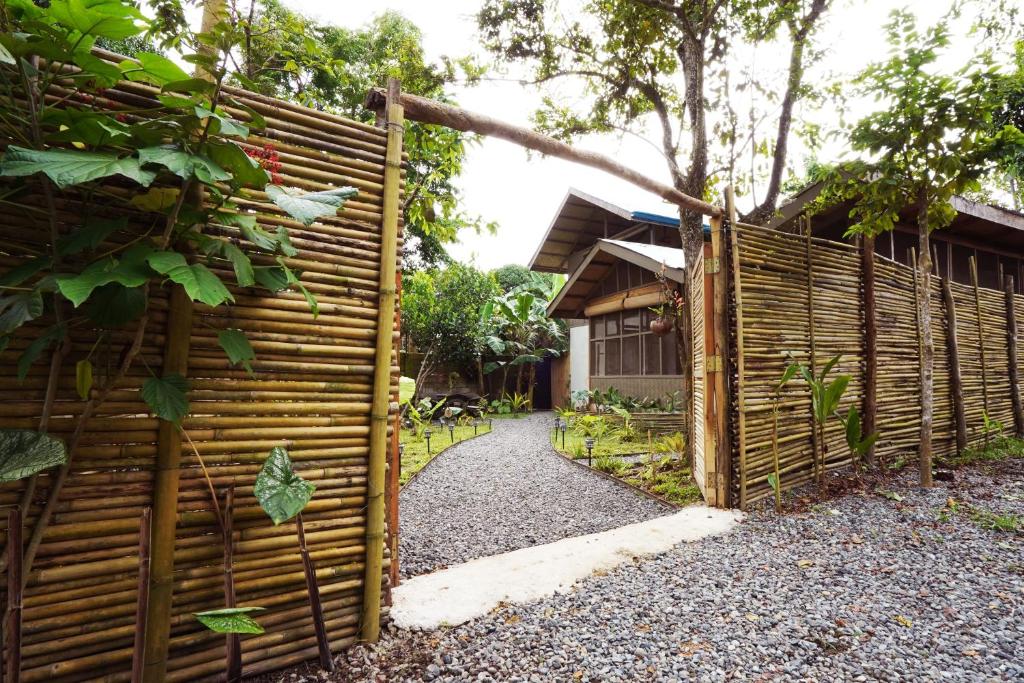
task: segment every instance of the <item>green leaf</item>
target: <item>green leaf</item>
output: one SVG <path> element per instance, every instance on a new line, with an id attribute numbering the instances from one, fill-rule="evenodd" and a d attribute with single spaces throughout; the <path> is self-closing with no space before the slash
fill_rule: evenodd
<path id="1" fill-rule="evenodd" d="M 284 269 L 278 266 L 258 266 L 254 268 L 254 275 L 256 282 L 272 292 L 279 292 L 289 288 L 290 282 L 286 274 Z"/>
<path id="2" fill-rule="evenodd" d="M 279 446 L 272 449 L 259 474 L 254 485 L 254 494 L 261 506 L 276 525 L 294 517 L 307 505 L 315 489 L 314 485 L 305 481 L 294 472 L 286 449 Z"/>
<path id="3" fill-rule="evenodd" d="M 130 4 L 118 1 L 90 0 L 51 0 L 49 12 L 59 23 L 71 28 L 84 35 L 105 38 L 112 40 L 122 40 L 140 34 L 143 30 L 142 14 Z"/>
<path id="4" fill-rule="evenodd" d="M 193 613 L 199 622 L 215 633 L 228 634 L 262 634 L 265 630 L 248 614 L 258 611 L 263 611 L 263 607 L 236 607 Z"/>
<path id="5" fill-rule="evenodd" d="M 836 355 L 829 360 L 823 368 L 820 374 L 820 380 L 823 382 L 828 374 L 835 366 L 839 361 L 841 357 L 840 355 Z"/>
<path id="6" fill-rule="evenodd" d="M 181 80 L 170 82 L 163 86 L 163 90 L 167 92 L 191 94 L 199 94 L 208 93 L 212 91 L 214 87 L 213 83 L 205 79 L 195 78 L 187 78 Z M 193 104 L 190 99 L 189 104 Z"/>
<path id="7" fill-rule="evenodd" d="M 0 335 L 7 335 L 24 324 L 41 316 L 44 308 L 42 295 L 37 289 L 29 292 L 20 292 L 8 297 L 0 298 Z"/>
<path id="8" fill-rule="evenodd" d="M 17 364 L 17 373 L 19 380 L 24 380 L 27 375 L 30 368 L 46 349 L 56 341 L 60 340 L 64 334 L 64 326 L 62 325 L 55 325 L 49 328 L 29 345 L 19 358 Z"/>
<path id="9" fill-rule="evenodd" d="M 233 244 L 229 242 L 225 242 L 223 248 L 223 254 L 232 263 L 238 284 L 243 287 L 249 287 L 255 284 L 255 279 L 253 267 L 250 258 L 243 251 Z"/>
<path id="10" fill-rule="evenodd" d="M 141 287 L 129 288 L 117 283 L 111 283 L 96 289 L 82 307 L 83 313 L 97 326 L 101 328 L 117 328 L 138 319 L 146 310 L 147 303 L 144 291 Z"/>
<path id="11" fill-rule="evenodd" d="M 58 188 L 64 189 L 70 186 L 116 175 L 120 175 L 133 180 L 143 186 L 151 185 L 157 174 L 142 169 L 138 159 L 131 157 L 119 157 L 113 154 L 61 149 L 54 149 L 42 151 L 31 150 L 12 145 L 8 147 L 0 164 L 0 176 L 20 177 L 43 173 L 53 181 Z"/>
<path id="12" fill-rule="evenodd" d="M 221 134 L 228 136 L 235 136 L 247 138 L 249 134 L 248 128 L 242 124 L 229 117 L 213 111 L 202 105 L 198 105 L 194 107 L 194 114 L 200 119 L 213 118 L 218 123 L 211 128 L 211 135 Z"/>
<path id="13" fill-rule="evenodd" d="M 819 421 L 824 422 L 827 417 L 835 412 L 851 378 L 849 375 L 840 375 L 826 388 L 824 393 L 821 419 Z"/>
<path id="14" fill-rule="evenodd" d="M 12 482 L 31 476 L 49 468 L 65 464 L 67 460 L 67 452 L 64 442 L 47 434 L 29 430 L 18 430 L 2 429 L 0 433 L 0 483 Z"/>
<path id="15" fill-rule="evenodd" d="M 11 52 L 2 44 L 0 44 L 0 63 L 5 64 L 12 65 L 16 65 L 17 62 Z"/>
<path id="16" fill-rule="evenodd" d="M 179 188 L 152 187 L 146 193 L 139 195 L 135 195 L 129 200 L 131 204 L 145 211 L 157 212 L 162 213 L 166 212 L 176 204 L 180 192 Z"/>
<path id="17" fill-rule="evenodd" d="M 15 287 L 23 283 L 30 278 L 51 265 L 52 259 L 40 256 L 29 260 L 3 274 L 0 278 L 0 288 L 5 287 Z"/>
<path id="18" fill-rule="evenodd" d="M 767 480 L 773 491 L 777 493 L 779 490 L 779 482 L 777 477 L 773 474 L 768 474 Z"/>
<path id="19" fill-rule="evenodd" d="M 416 389 L 415 379 L 401 375 L 399 383 L 399 402 L 404 404 L 412 400 Z"/>
<path id="20" fill-rule="evenodd" d="M 164 420 L 178 424 L 189 411 L 189 403 L 187 398 L 188 384 L 185 378 L 177 374 L 170 374 L 161 378 L 153 377 L 148 378 L 143 385 L 141 392 L 142 397 L 149 407 L 152 413 Z"/>
<path id="21" fill-rule="evenodd" d="M 139 52 L 134 55 L 134 60 L 125 60 L 119 66 L 129 80 L 146 82 L 159 87 L 169 83 L 183 81 L 189 79 L 189 75 L 170 59 L 158 54 L 147 52 Z"/>
<path id="22" fill-rule="evenodd" d="M 58 253 L 62 256 L 72 255 L 88 250 L 94 250 L 102 244 L 111 234 L 127 227 L 127 219 L 108 220 L 97 218 L 90 218 L 85 225 L 62 237 L 58 240 L 57 247 Z"/>
<path id="23" fill-rule="evenodd" d="M 848 447 L 855 452 L 861 440 L 861 422 L 859 412 L 856 406 L 851 406 L 847 414 L 845 421 L 845 434 Z"/>
<path id="24" fill-rule="evenodd" d="M 335 216 L 346 200 L 356 195 L 359 191 L 352 187 L 343 187 L 325 191 L 305 193 L 294 188 L 287 188 L 275 185 L 268 185 L 265 191 L 271 200 L 291 216 L 308 227 L 318 218 L 326 216 Z"/>
<path id="25" fill-rule="evenodd" d="M 172 145 L 163 146 L 142 148 L 138 152 L 139 162 L 144 165 L 154 164 L 163 166 L 183 179 L 188 179 L 194 177 L 207 184 L 231 180 L 231 175 L 212 160 L 200 155 L 196 155 L 183 151 Z"/>
<path id="26" fill-rule="evenodd" d="M 254 223 L 253 225 L 239 225 L 239 229 L 244 239 L 250 242 L 259 248 L 271 252 L 276 252 L 278 243 L 277 240 L 271 235 Z"/>
<path id="27" fill-rule="evenodd" d="M 76 390 L 79 396 L 83 400 L 87 400 L 93 384 L 93 367 L 91 361 L 84 359 L 76 362 Z"/>
<path id="28" fill-rule="evenodd" d="M 62 130 L 47 136 L 48 142 L 65 142 L 80 143 L 96 147 L 108 144 L 131 137 L 131 129 L 111 116 L 87 114 L 83 115 L 75 110 L 64 110 L 49 118 L 57 119 L 53 122 L 60 125 Z"/>
<path id="29" fill-rule="evenodd" d="M 152 273 L 145 261 L 154 253 L 152 247 L 139 243 L 128 249 L 119 260 L 108 257 L 92 263 L 77 275 L 58 276 L 57 283 L 59 290 L 76 308 L 89 298 L 95 288 L 112 283 L 118 283 L 127 287 L 139 287 L 148 281 Z"/>
<path id="30" fill-rule="evenodd" d="M 251 361 L 255 359 L 255 353 L 246 335 L 242 330 L 236 329 L 226 329 L 218 332 L 218 340 L 220 345 L 227 355 L 232 365 L 241 364 L 248 372 L 252 373 Z"/>
<path id="31" fill-rule="evenodd" d="M 251 159 L 236 143 L 229 141 L 211 142 L 206 147 L 208 156 L 233 176 L 233 183 L 262 190 L 270 180 L 269 175 L 256 161 Z"/>
<path id="32" fill-rule="evenodd" d="M 183 286 L 188 294 L 193 300 L 202 302 L 210 306 L 217 306 L 226 301 L 234 301 L 233 297 L 218 277 L 202 264 L 189 264 L 181 253 L 165 251 L 151 254 L 148 259 L 150 266 L 159 273 L 163 274 L 173 281 Z"/>
<path id="33" fill-rule="evenodd" d="M 777 390 L 782 388 L 784 386 L 796 376 L 800 369 L 797 364 L 791 364 L 787 366 L 782 377 L 779 382 Z"/>
<path id="34" fill-rule="evenodd" d="M 317 301 L 313 295 L 305 286 L 300 283 L 295 283 L 300 292 L 302 293 L 309 307 L 314 319 L 318 318 L 319 312 L 319 306 Z"/>
<path id="35" fill-rule="evenodd" d="M 283 226 L 279 226 L 276 235 L 277 244 L 282 254 L 288 257 L 293 257 L 298 255 L 298 251 L 292 244 L 287 229 Z"/>

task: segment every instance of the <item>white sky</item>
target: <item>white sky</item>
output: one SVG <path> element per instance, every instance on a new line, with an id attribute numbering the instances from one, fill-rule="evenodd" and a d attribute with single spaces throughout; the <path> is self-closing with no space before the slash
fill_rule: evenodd
<path id="1" fill-rule="evenodd" d="M 508 263 L 528 264 L 567 189 L 572 186 L 632 210 L 646 210 L 672 215 L 676 211 L 657 197 L 598 171 L 556 159 L 528 156 L 522 148 L 491 138 L 468 150 L 464 172 L 458 183 L 464 194 L 466 211 L 499 223 L 498 235 L 477 235 L 464 230 L 459 243 L 448 248 L 456 259 L 473 262 L 486 270 Z M 389 8 L 398 11 L 421 27 L 427 58 L 473 54 L 485 56 L 480 46 L 474 16 L 482 0 L 379 0 L 361 3 L 332 0 L 284 0 L 285 6 L 338 25 L 357 27 Z M 851 74 L 886 54 L 883 25 L 891 8 L 908 7 L 925 21 L 933 20 L 946 10 L 949 0 L 837 0 L 819 37 L 819 44 L 827 51 L 820 71 L 811 77 L 824 78 L 826 72 Z M 454 95 L 461 106 L 528 127 L 530 114 L 540 105 L 541 91 L 511 80 L 486 81 L 475 87 L 454 89 Z M 592 136 L 576 143 L 579 147 L 602 152 L 659 179 L 667 181 L 666 167 L 658 152 L 636 137 Z M 579 84 L 564 82 L 548 90 L 568 102 L 579 102 Z M 766 61 L 789 58 L 781 49 L 773 54 L 749 55 L 760 66 Z M 841 152 L 835 143 L 818 156 L 823 162 Z M 791 149 L 790 164 L 797 165 L 802 161 L 803 150 Z M 506 77 L 517 77 L 522 71 L 511 71 Z M 563 1 L 563 9 L 577 4 Z M 656 140 L 653 127 L 647 137 Z"/>

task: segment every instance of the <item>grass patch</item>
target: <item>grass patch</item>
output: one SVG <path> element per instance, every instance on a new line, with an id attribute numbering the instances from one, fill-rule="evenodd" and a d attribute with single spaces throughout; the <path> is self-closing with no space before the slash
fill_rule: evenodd
<path id="1" fill-rule="evenodd" d="M 968 448 L 961 454 L 940 459 L 941 464 L 952 467 L 967 466 L 982 463 L 989 463 L 1024 458 L 1024 439 L 1005 436 L 993 436 L 987 446 L 977 446 Z"/>
<path id="2" fill-rule="evenodd" d="M 646 452 L 649 450 L 647 442 L 625 441 L 614 435 L 609 435 L 596 440 L 592 453 L 595 460 L 608 456 L 629 455 Z M 556 449 L 574 459 L 587 458 L 587 451 L 585 447 L 585 436 L 568 431 L 565 433 L 564 448 L 561 433 L 557 435 L 557 440 L 552 441 Z M 549 429 L 548 434 L 550 440 L 553 430 Z"/>
<path id="3" fill-rule="evenodd" d="M 689 465 L 683 461 L 674 461 L 663 459 L 653 463 L 639 464 L 632 467 L 623 480 L 637 487 L 651 492 L 677 505 L 684 506 L 704 501 L 703 497 L 697 485 L 693 480 Z"/>
<path id="4" fill-rule="evenodd" d="M 454 444 L 447 428 L 436 427 L 432 428 L 433 433 L 430 440 L 431 452 L 427 453 L 427 443 L 425 438 L 415 436 L 410 430 L 402 429 L 399 437 L 400 443 L 404 445 L 404 450 L 401 458 L 400 485 L 404 485 L 413 476 L 435 457 L 449 447 L 474 436 L 474 427 L 470 425 L 454 427 Z M 490 432 L 489 428 L 485 422 L 478 427 L 477 434 L 481 435 Z"/>
<path id="5" fill-rule="evenodd" d="M 939 516 L 940 521 L 949 521 L 954 515 L 966 514 L 973 524 L 982 529 L 995 532 L 1024 534 L 1024 516 L 1012 514 L 1000 514 L 975 505 L 949 499 L 945 507 L 940 511 Z"/>

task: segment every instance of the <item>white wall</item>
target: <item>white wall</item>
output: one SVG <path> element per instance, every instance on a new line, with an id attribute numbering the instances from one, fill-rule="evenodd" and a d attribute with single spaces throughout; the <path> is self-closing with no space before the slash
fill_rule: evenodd
<path id="1" fill-rule="evenodd" d="M 570 370 L 570 392 L 589 389 L 589 324 L 585 323 L 569 328 Z"/>

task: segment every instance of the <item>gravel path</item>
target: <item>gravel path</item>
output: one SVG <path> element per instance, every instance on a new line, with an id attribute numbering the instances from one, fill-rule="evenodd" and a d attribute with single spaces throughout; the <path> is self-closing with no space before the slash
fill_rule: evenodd
<path id="1" fill-rule="evenodd" d="M 447 449 L 400 492 L 400 569 L 403 576 L 414 576 L 477 558 L 571 537 L 601 531 L 667 514 L 673 509 L 566 461 L 550 448 L 551 413 L 538 413 L 515 420 L 494 420 L 493 432 Z"/>
<path id="2" fill-rule="evenodd" d="M 427 633 L 390 630 L 377 648 L 355 648 L 342 657 L 349 661 L 332 680 L 355 681 L 443 680 L 560 681 L 720 681 L 729 680 L 776 681 L 1024 681 L 1024 535 L 982 529 L 965 509 L 947 517 L 941 513 L 949 498 L 1006 514 L 1024 515 L 1024 460 L 958 473 L 958 482 L 926 491 L 914 489 L 906 476 L 891 485 L 903 500 L 893 500 L 872 491 L 851 494 L 799 514 L 754 513 L 731 534 L 681 546 L 655 558 L 635 561 L 580 583 L 574 591 L 524 606 L 507 606 L 463 626 Z M 508 460 L 524 464 L 507 478 L 486 477 L 479 488 L 496 498 L 495 483 L 513 485 L 517 494 L 535 494 L 534 463 L 517 445 Z M 492 452 L 489 448 L 462 449 L 419 486 L 461 474 L 459 465 Z M 480 531 L 474 538 L 538 536 L 539 530 L 519 531 L 516 515 L 501 515 L 501 531 Z M 465 496 L 466 510 L 481 510 L 478 496 Z M 447 504 L 461 499 L 453 491 L 439 498 Z M 576 517 L 563 507 L 555 520 Z"/>

